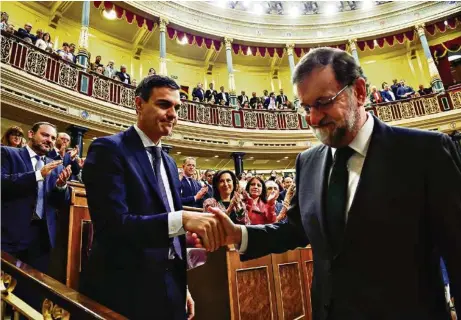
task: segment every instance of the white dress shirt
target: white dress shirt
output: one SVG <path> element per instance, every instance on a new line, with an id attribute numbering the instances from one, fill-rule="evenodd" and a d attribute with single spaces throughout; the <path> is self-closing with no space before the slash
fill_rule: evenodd
<path id="1" fill-rule="evenodd" d="M 170 238 L 185 234 L 185 230 L 183 229 L 182 218 L 182 211 L 175 211 L 168 214 L 168 218 L 169 236 Z M 137 125 L 133 125 L 140 138 L 143 144 L 146 149 L 146 153 L 150 161 L 153 170 L 154 171 L 152 154 L 147 150 L 148 147 L 155 146 L 161 148 L 161 141 L 156 145 Z M 168 202 L 170 208 L 174 209 L 174 204 L 173 197 L 171 191 L 167 173 L 162 160 L 161 159 L 160 170 L 161 174 L 161 178 L 164 184 Z"/>
<path id="2" fill-rule="evenodd" d="M 36 158 L 37 155 L 35 151 L 34 151 L 27 145 L 26 144 L 26 148 L 29 154 L 32 164 L 32 168 L 35 170 L 36 166 L 38 161 Z M 40 181 L 44 180 L 44 178 L 41 173 L 41 170 L 36 170 L 38 171 L 35 171 L 36 180 L 36 181 Z M 42 157 L 43 159 L 43 156 Z M 45 164 L 45 161 L 44 162 Z"/>
<path id="3" fill-rule="evenodd" d="M 367 119 L 365 123 L 359 131 L 353 141 L 348 146 L 356 152 L 349 158 L 347 165 L 349 175 L 348 182 L 346 216 L 346 222 L 348 217 L 348 213 L 350 209 L 359 183 L 360 177 L 372 134 L 374 125 L 374 120 L 372 116 L 367 113 Z M 240 253 L 245 253 L 248 245 L 248 234 L 245 226 L 241 225 L 242 235 L 242 241 L 239 250 Z M 337 148 L 331 148 L 333 158 Z M 329 177 L 331 174 L 332 168 L 330 168 Z"/>

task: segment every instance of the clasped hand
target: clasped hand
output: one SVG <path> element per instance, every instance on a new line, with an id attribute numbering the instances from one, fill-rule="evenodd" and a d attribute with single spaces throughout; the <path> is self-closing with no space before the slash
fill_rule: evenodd
<path id="1" fill-rule="evenodd" d="M 193 234 L 195 233 L 200 239 L 202 241 L 196 241 L 195 246 L 198 247 L 203 247 L 208 251 L 214 251 L 225 245 L 230 244 L 240 243 L 241 239 L 241 230 L 239 226 L 234 224 L 226 214 L 218 208 L 208 207 L 208 213 L 199 213 L 187 211 L 183 211 L 183 225 L 185 230 Z"/>

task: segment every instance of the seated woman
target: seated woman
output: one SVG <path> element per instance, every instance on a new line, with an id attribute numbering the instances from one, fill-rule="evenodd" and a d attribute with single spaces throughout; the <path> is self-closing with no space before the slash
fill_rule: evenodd
<path id="1" fill-rule="evenodd" d="M 233 222 L 237 224 L 249 224 L 249 221 L 245 206 L 244 200 L 245 194 L 243 195 L 238 192 L 238 183 L 235 174 L 229 170 L 221 170 L 214 175 L 212 183 L 213 187 L 213 198 L 210 198 L 204 201 L 204 210 L 206 211 L 208 206 L 217 207 L 228 214 Z"/>
<path id="2" fill-rule="evenodd" d="M 261 224 L 268 224 L 272 223 L 276 221 L 276 198 L 279 194 L 276 192 L 272 192 L 266 200 L 266 188 L 265 184 L 261 178 L 257 177 L 254 177 L 247 182 L 246 190 L 249 196 L 246 200 L 246 207 L 248 212 L 248 216 L 252 225 Z"/>

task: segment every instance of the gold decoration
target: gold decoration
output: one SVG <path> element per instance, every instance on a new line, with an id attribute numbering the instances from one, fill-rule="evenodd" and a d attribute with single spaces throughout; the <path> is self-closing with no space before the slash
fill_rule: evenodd
<path id="1" fill-rule="evenodd" d="M 44 77 L 46 68 L 47 57 L 38 51 L 30 50 L 29 51 L 26 58 L 25 70 L 39 77 Z"/>
<path id="2" fill-rule="evenodd" d="M 11 52 L 11 48 L 13 40 L 3 36 L 1 36 L 1 62 L 5 63 L 9 63 L 8 62 Z"/>
<path id="3" fill-rule="evenodd" d="M 378 117 L 383 121 L 388 122 L 393 120 L 392 112 L 390 106 L 381 106 L 376 108 L 378 115 Z"/>
<path id="4" fill-rule="evenodd" d="M 257 126 L 257 117 L 255 112 L 251 112 L 251 111 L 249 112 L 244 112 L 244 124 L 246 128 L 256 128 Z"/>
<path id="5" fill-rule="evenodd" d="M 233 41 L 233 39 L 231 38 L 225 37 L 224 40 L 226 48 L 227 51 L 227 49 L 231 50 L 231 45 Z"/>
<path id="6" fill-rule="evenodd" d="M 161 32 L 165 32 L 166 30 L 166 26 L 167 26 L 169 22 L 168 19 L 161 17 L 160 16 L 159 23 L 159 31 Z"/>
<path id="7" fill-rule="evenodd" d="M 287 45 L 286 43 L 287 54 L 289 55 L 293 55 L 294 47 L 295 47 L 294 43 L 288 43 Z"/>
<path id="8" fill-rule="evenodd" d="M 353 51 L 357 51 L 357 48 L 356 44 L 357 40 L 355 39 L 349 39 L 348 42 L 351 53 Z"/>
<path id="9" fill-rule="evenodd" d="M 78 73 L 77 69 L 65 63 L 61 63 L 59 74 L 58 83 L 63 86 L 73 90 L 77 90 Z"/>
<path id="10" fill-rule="evenodd" d="M 42 307 L 42 313 L 44 320 L 48 320 L 61 319 L 66 320 L 70 319 L 70 313 L 65 310 L 46 298 L 43 302 Z"/>
<path id="11" fill-rule="evenodd" d="M 12 276 L 2 271 L 1 276 L 1 292 L 2 296 L 3 294 L 7 295 L 9 293 L 13 292 L 13 291 L 15 288 L 17 283 L 15 279 L 11 277 Z"/>
<path id="12" fill-rule="evenodd" d="M 449 94 L 451 98 L 453 104 L 453 108 L 456 109 L 461 109 L 461 91 L 455 91 L 457 92 L 450 91 Z"/>

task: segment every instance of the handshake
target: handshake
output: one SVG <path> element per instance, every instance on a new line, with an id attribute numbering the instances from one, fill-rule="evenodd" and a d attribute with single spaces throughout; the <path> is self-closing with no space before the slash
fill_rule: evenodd
<path id="1" fill-rule="evenodd" d="M 240 226 L 234 224 L 227 214 L 216 207 L 208 207 L 207 213 L 200 213 L 187 211 L 183 211 L 183 226 L 185 230 L 192 234 L 195 239 L 195 248 L 204 248 L 208 251 L 212 252 L 218 249 L 222 246 L 230 244 L 240 244 L 242 235 Z M 198 236 L 194 236 L 195 233 Z"/>

